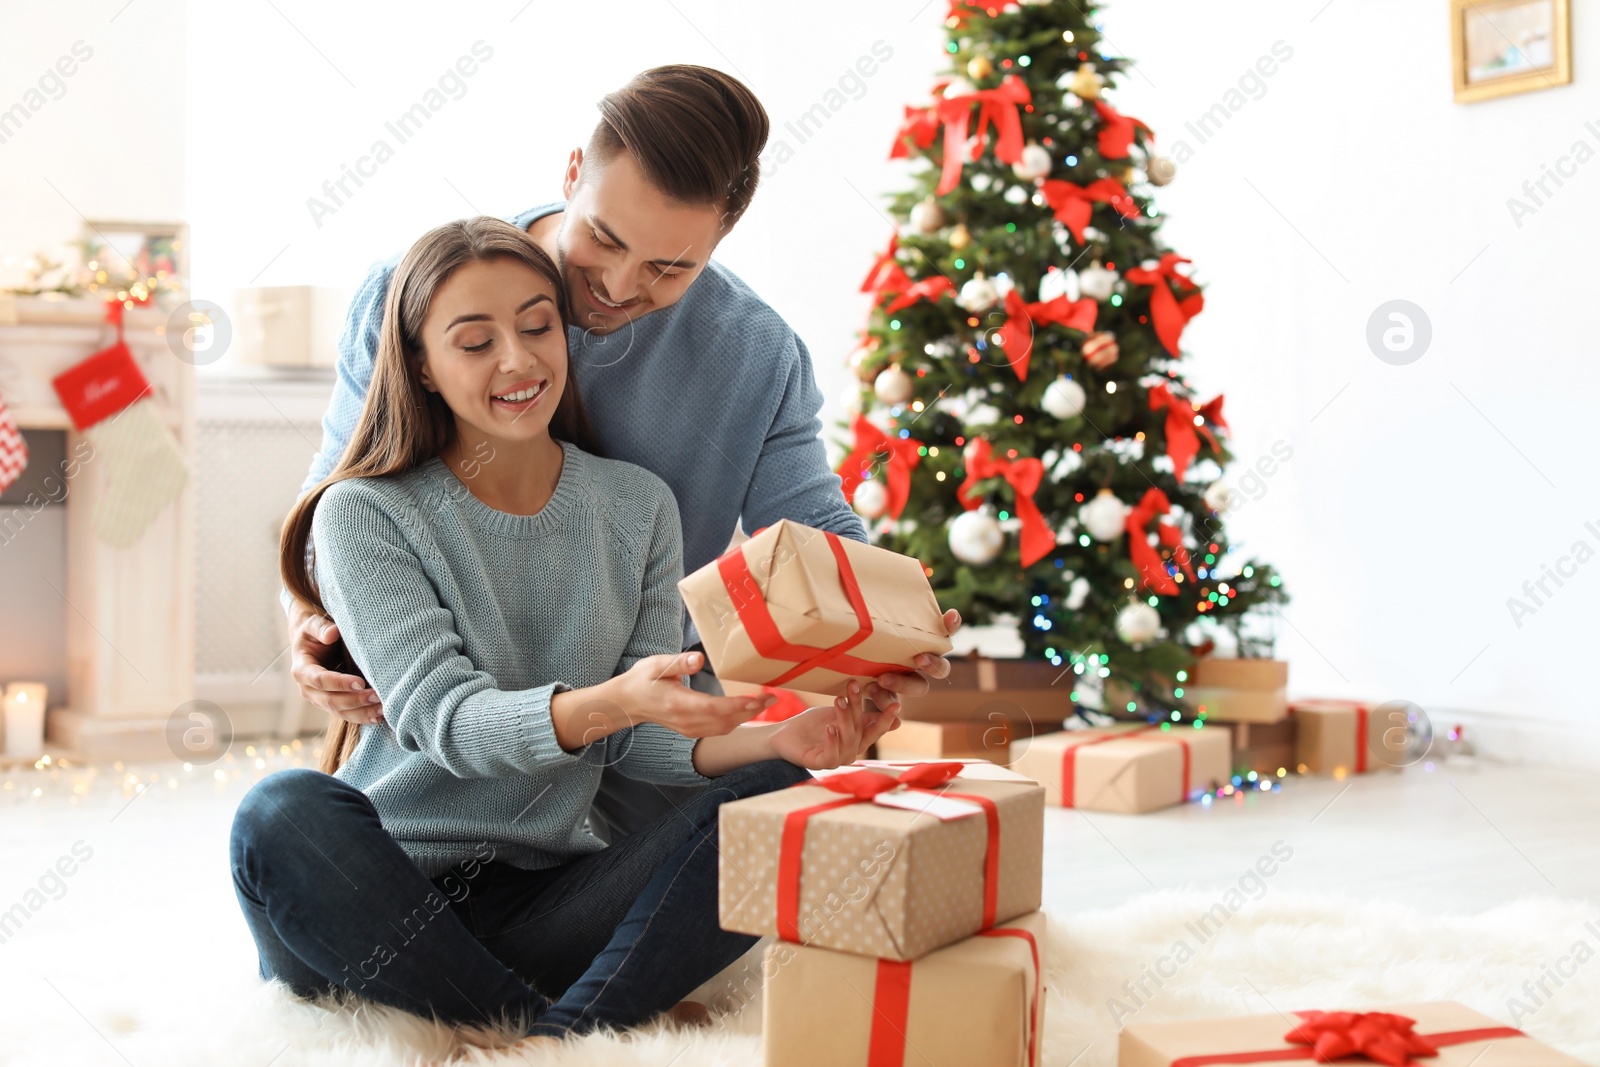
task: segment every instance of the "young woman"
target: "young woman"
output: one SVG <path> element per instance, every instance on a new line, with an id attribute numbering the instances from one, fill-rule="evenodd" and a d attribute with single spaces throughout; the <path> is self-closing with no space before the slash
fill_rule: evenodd
<path id="1" fill-rule="evenodd" d="M 320 772 L 293 770 L 266 777 L 242 800 L 232 831 L 232 871 L 238 897 L 259 949 L 262 973 L 309 997 L 339 988 L 448 1023 L 510 1025 L 515 1033 L 550 1037 L 637 1024 L 667 1009 L 750 947 L 755 938 L 721 931 L 717 922 L 717 809 L 721 802 L 786 787 L 816 769 L 847 762 L 894 723 L 864 709 L 859 691 L 779 724 L 743 724 L 767 702 L 705 696 L 682 684 L 702 664 L 681 648 L 680 522 L 672 492 L 653 473 L 592 454 L 582 409 L 568 379 L 565 294 L 557 268 L 522 230 L 484 217 L 442 226 L 419 239 L 400 263 L 388 294 L 375 373 L 359 425 L 336 470 L 298 503 L 285 524 L 280 570 L 297 599 L 335 619 L 352 662 L 382 696 L 382 720 L 360 727 L 336 719 Z M 712 786 L 653 826 L 606 848 L 583 824 L 605 766 L 647 782 Z"/>

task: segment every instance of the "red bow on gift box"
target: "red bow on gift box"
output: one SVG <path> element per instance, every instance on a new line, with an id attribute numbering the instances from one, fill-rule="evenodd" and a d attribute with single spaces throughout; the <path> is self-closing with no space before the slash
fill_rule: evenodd
<path id="1" fill-rule="evenodd" d="M 1170 576 L 1158 553 L 1148 542 L 1147 525 L 1170 511 L 1170 501 L 1161 490 L 1150 488 L 1138 505 L 1129 511 L 1125 524 L 1131 561 L 1141 577 L 1140 585 L 1165 595 L 1175 595 L 1178 591 L 1177 583 Z M 1173 556 L 1191 580 L 1196 580 L 1187 552 L 1182 543 L 1181 531 L 1171 524 L 1157 521 L 1158 540 L 1173 550 Z"/>
<path id="2" fill-rule="evenodd" d="M 1203 296 L 1194 282 L 1176 270 L 1176 264 L 1192 262 L 1174 253 L 1162 255 L 1156 268 L 1134 268 L 1127 271 L 1125 277 L 1129 282 L 1153 286 L 1150 297 L 1151 317 L 1156 333 L 1164 348 L 1174 357 L 1178 356 L 1181 335 L 1188 321 L 1201 312 L 1204 306 Z M 1180 298 L 1174 294 L 1174 288 L 1185 295 Z"/>
<path id="3" fill-rule="evenodd" d="M 1527 1036 L 1513 1027 L 1490 1027 L 1425 1034 L 1414 1032 L 1415 1019 L 1382 1011 L 1370 1013 L 1298 1011 L 1304 1022 L 1283 1036 L 1285 1041 L 1311 1047 L 1185 1056 L 1173 1061 L 1171 1067 L 1202 1067 L 1256 1063 L 1282 1063 L 1298 1059 L 1323 1063 L 1332 1062 L 1358 1055 L 1387 1067 L 1404 1067 L 1418 1063 L 1413 1057 L 1435 1057 L 1440 1047 L 1483 1041 Z"/>
<path id="4" fill-rule="evenodd" d="M 1107 177 L 1083 186 L 1064 180 L 1050 179 L 1043 182 L 1041 192 L 1054 213 L 1056 219 L 1068 228 L 1075 240 L 1081 244 L 1084 240 L 1083 231 L 1091 217 L 1093 202 L 1110 203 L 1124 218 L 1137 218 L 1141 213 L 1124 185 L 1115 179 Z"/>
<path id="5" fill-rule="evenodd" d="M 1087 333 L 1093 331 L 1098 311 L 1098 302 L 1090 298 L 1071 301 L 1064 295 L 1042 302 L 1027 303 L 1014 289 L 1006 294 L 1004 306 L 1007 317 L 1001 332 L 995 339 L 1005 353 L 1020 382 L 1026 380 L 1033 344 L 1034 325 L 1053 324 Z"/>
<path id="6" fill-rule="evenodd" d="M 967 476 L 957 492 L 958 499 L 967 511 L 979 507 L 982 500 L 970 494 L 978 481 L 1000 475 L 1014 490 L 1014 509 L 1021 522 L 1019 545 L 1021 565 L 1027 567 L 1047 555 L 1055 546 L 1055 538 L 1033 498 L 1043 478 L 1043 464 L 1038 458 L 1023 458 L 1012 461 L 993 458 L 990 442 L 980 437 L 970 444 L 970 456 L 967 460 Z"/>
<path id="7" fill-rule="evenodd" d="M 843 493 L 852 503 L 856 491 L 880 457 L 887 456 L 884 470 L 890 517 L 898 519 L 905 507 L 909 492 L 910 471 L 919 465 L 922 442 L 915 439 L 891 437 L 863 416 L 857 416 L 853 423 L 854 443 L 837 472 L 841 476 Z"/>
<path id="8" fill-rule="evenodd" d="M 1014 74 L 1006 77 L 999 87 L 940 99 L 935 108 L 944 127 L 944 156 L 940 182 L 936 190 L 937 195 L 946 195 L 959 184 L 963 161 L 962 156 L 968 140 L 968 129 L 973 103 L 979 104 L 977 129 L 971 159 L 978 160 L 986 143 L 988 125 L 993 122 L 997 132 L 995 156 L 1000 162 L 1014 164 L 1020 161 L 1023 146 L 1020 107 L 1031 103 L 1031 92 L 1021 78 Z"/>
<path id="9" fill-rule="evenodd" d="M 1149 406 L 1151 411 L 1167 410 L 1164 428 L 1168 454 L 1173 463 L 1175 476 L 1181 483 L 1190 464 L 1199 451 L 1199 437 L 1203 435 L 1214 451 L 1220 452 L 1220 445 L 1205 422 L 1209 421 L 1226 430 L 1227 426 L 1222 414 L 1223 396 L 1218 396 L 1205 404 L 1197 407 L 1191 402 L 1173 394 L 1164 383 L 1158 383 L 1149 390 Z"/>
<path id="10" fill-rule="evenodd" d="M 1107 159 L 1122 159 L 1127 157 L 1134 138 L 1135 128 L 1142 129 L 1148 138 L 1153 139 L 1153 133 L 1148 126 L 1138 119 L 1123 115 L 1102 100 L 1096 100 L 1095 108 L 1103 123 L 1097 138 L 1097 144 L 1100 154 Z"/>

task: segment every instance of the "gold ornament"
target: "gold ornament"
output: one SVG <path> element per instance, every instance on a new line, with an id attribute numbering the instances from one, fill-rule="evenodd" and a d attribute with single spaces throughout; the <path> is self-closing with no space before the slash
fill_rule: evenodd
<path id="1" fill-rule="evenodd" d="M 971 233 L 964 224 L 957 224 L 952 230 L 949 236 L 949 244 L 954 251 L 962 251 L 971 244 Z"/>
<path id="2" fill-rule="evenodd" d="M 979 55 L 973 58 L 966 64 L 966 70 L 969 77 L 975 81 L 986 80 L 994 74 L 994 65 L 988 57 Z"/>
<path id="3" fill-rule="evenodd" d="M 1145 166 L 1147 177 L 1151 184 L 1159 187 L 1169 184 L 1176 175 L 1176 165 L 1170 158 L 1163 156 L 1153 156 L 1147 159 Z"/>
<path id="4" fill-rule="evenodd" d="M 1096 71 L 1093 63 L 1083 63 L 1078 68 L 1068 85 L 1069 90 L 1081 99 L 1088 100 L 1098 99 L 1105 80 Z"/>

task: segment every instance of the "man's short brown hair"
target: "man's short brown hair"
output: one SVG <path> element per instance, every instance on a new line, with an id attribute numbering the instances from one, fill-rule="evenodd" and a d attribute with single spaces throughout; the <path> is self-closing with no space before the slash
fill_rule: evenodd
<path id="1" fill-rule="evenodd" d="M 603 167 L 619 149 L 628 151 L 648 182 L 669 198 L 687 204 L 716 204 L 723 212 L 722 228 L 731 228 L 748 206 L 759 181 L 759 157 L 769 136 L 770 120 L 754 94 L 740 81 L 720 71 L 698 65 L 676 64 L 652 68 L 635 76 L 629 83 L 602 98 L 598 105 L 602 117 L 591 136 L 584 157 Z"/>

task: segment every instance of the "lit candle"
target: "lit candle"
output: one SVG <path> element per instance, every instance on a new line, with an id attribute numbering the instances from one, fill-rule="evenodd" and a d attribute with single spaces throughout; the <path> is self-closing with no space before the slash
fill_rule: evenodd
<path id="1" fill-rule="evenodd" d="M 43 754 L 44 722 L 48 690 L 45 683 L 33 682 L 13 682 L 8 685 L 0 701 L 3 705 L 5 756 L 33 759 Z"/>

